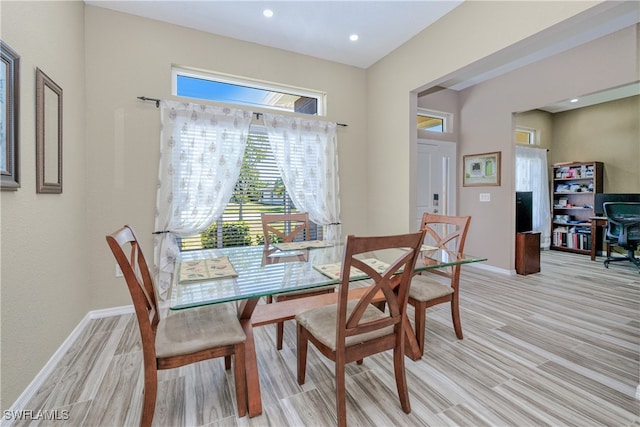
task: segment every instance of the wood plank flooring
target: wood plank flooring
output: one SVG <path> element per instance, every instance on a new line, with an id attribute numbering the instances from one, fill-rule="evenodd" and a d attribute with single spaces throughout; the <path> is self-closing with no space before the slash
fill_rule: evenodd
<path id="1" fill-rule="evenodd" d="M 640 275 L 633 265 L 616 264 L 605 270 L 601 257 L 594 263 L 587 256 L 546 250 L 542 255 L 542 272 L 527 276 L 506 276 L 467 266 L 462 269 L 460 306 L 465 339 L 456 340 L 447 304 L 427 310 L 427 350 L 421 361 L 405 360 L 413 412 L 407 415 L 401 410 L 396 392 L 390 351 L 367 359 L 360 365 L 347 366 L 347 423 L 357 426 L 640 426 Z M 299 386 L 296 381 L 295 324 L 291 321 L 285 324 L 284 350 L 275 350 L 275 326 L 255 328 L 264 412 L 259 418 L 237 417 L 232 371 L 225 372 L 222 358 L 161 373 L 154 424 L 158 426 L 316 426 L 335 425 L 333 365 L 310 346 L 306 384 Z M 19 409 L 68 411 L 68 420 L 12 423 L 17 426 L 27 425 L 118 426 L 139 424 L 142 388 L 142 361 L 137 328 L 133 314 L 94 320 L 78 339 L 27 406 Z"/>

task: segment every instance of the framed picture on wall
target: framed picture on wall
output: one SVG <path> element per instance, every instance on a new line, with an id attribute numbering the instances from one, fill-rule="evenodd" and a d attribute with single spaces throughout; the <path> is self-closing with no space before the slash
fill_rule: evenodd
<path id="1" fill-rule="evenodd" d="M 61 87 L 59 86 L 40 69 L 36 67 L 36 193 L 62 193 L 63 161 L 62 155 L 63 121 L 63 92 Z"/>
<path id="2" fill-rule="evenodd" d="M 15 191 L 20 187 L 19 178 L 19 109 L 19 84 L 20 56 L 4 42 L 0 40 L 1 61 L 0 66 L 0 173 L 1 180 L 0 185 L 1 189 Z"/>
<path id="3" fill-rule="evenodd" d="M 501 152 L 487 153 L 463 156 L 464 169 L 463 170 L 463 186 L 500 186 Z"/>

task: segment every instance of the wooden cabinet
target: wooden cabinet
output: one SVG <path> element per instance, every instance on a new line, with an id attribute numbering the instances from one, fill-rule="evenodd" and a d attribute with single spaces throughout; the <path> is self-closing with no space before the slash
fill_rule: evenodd
<path id="1" fill-rule="evenodd" d="M 540 232 L 522 232 L 516 234 L 516 255 L 515 266 L 517 274 L 526 275 L 539 272 L 540 270 Z"/>
<path id="2" fill-rule="evenodd" d="M 552 212 L 551 249 L 587 254 L 591 253 L 592 242 L 590 218 L 594 216 L 594 194 L 603 192 L 603 164 L 599 162 L 578 162 L 576 163 L 561 163 L 553 165 L 552 177 L 553 181 L 553 205 Z"/>

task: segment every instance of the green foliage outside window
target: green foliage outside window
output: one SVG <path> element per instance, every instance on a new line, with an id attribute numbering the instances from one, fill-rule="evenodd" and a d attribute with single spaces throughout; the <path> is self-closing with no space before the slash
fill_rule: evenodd
<path id="1" fill-rule="evenodd" d="M 222 222 L 222 247 L 250 246 L 252 241 L 250 234 L 250 227 L 248 223 L 244 221 L 239 221 L 231 222 Z M 219 248 L 218 241 L 217 223 L 213 223 L 208 229 L 201 233 L 201 242 L 203 248 Z"/>
<path id="2" fill-rule="evenodd" d="M 256 234 L 255 238 L 256 240 L 256 244 L 259 245 L 264 245 L 265 241 L 264 234 Z M 273 234 L 272 233 L 270 237 L 270 241 L 273 245 L 273 243 L 282 243 L 283 239 L 279 236 Z"/>
<path id="3" fill-rule="evenodd" d="M 242 205 L 248 203 L 260 201 L 261 189 L 266 185 L 261 179 L 258 164 L 264 160 L 266 156 L 265 149 L 258 142 L 264 143 L 266 136 L 250 134 L 243 159 L 240 174 L 232 195 L 232 202 Z"/>

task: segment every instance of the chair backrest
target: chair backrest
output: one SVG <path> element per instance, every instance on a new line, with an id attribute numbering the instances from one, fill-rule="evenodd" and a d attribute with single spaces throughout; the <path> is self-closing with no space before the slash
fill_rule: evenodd
<path id="1" fill-rule="evenodd" d="M 640 203 L 636 202 L 606 202 L 602 205 L 607 219 L 607 223 L 606 240 L 610 242 L 615 242 L 619 245 L 626 248 L 637 245 L 640 240 Z"/>
<path id="2" fill-rule="evenodd" d="M 463 252 L 467 234 L 471 218 L 470 216 L 456 216 L 440 215 L 429 213 L 424 213 L 422 219 L 421 228 L 426 231 L 426 235 L 433 239 L 433 245 L 445 249 L 449 249 L 458 252 Z M 452 242 L 453 246 L 449 243 Z"/>
<path id="3" fill-rule="evenodd" d="M 308 213 L 304 212 L 302 213 L 278 214 L 262 214 L 262 224 L 265 242 L 264 244 L 266 248 L 272 243 L 289 243 L 294 241 L 298 236 L 302 234 L 302 239 L 298 238 L 298 240 L 310 241 L 309 224 L 309 220 Z M 276 241 L 271 241 L 274 236 Z"/>
<path id="4" fill-rule="evenodd" d="M 140 331 L 145 361 L 149 358 L 155 359 L 155 336 L 159 320 L 158 304 L 152 277 L 140 245 L 132 227 L 126 226 L 105 237 L 122 272 L 132 298 Z"/>
<path id="5" fill-rule="evenodd" d="M 424 236 L 424 230 L 416 233 L 400 235 L 365 237 L 348 236 L 343 255 L 341 282 L 339 293 L 337 331 L 337 340 L 336 345 L 344 344 L 346 337 L 374 331 L 391 326 L 401 329 L 407 306 L 409 285 Z M 354 308 L 347 317 L 348 294 L 350 283 L 349 278 L 352 266 L 359 269 L 371 278 L 373 285 L 358 301 Z M 363 314 L 379 290 L 384 294 L 388 308 L 389 317 L 370 321 L 363 319 Z M 395 260 L 382 272 L 378 272 L 375 268 L 364 262 L 362 258 L 366 258 L 366 252 L 393 250 Z"/>
<path id="6" fill-rule="evenodd" d="M 459 253 L 464 251 L 465 242 L 470 223 L 471 216 L 456 216 L 440 215 L 429 213 L 424 213 L 422 218 L 421 227 L 425 232 L 425 239 L 427 244 L 454 251 Z M 430 271 L 453 279 L 451 284 L 454 289 L 457 285 L 460 272 L 460 265 L 456 265 L 447 270 L 434 270 Z"/>

